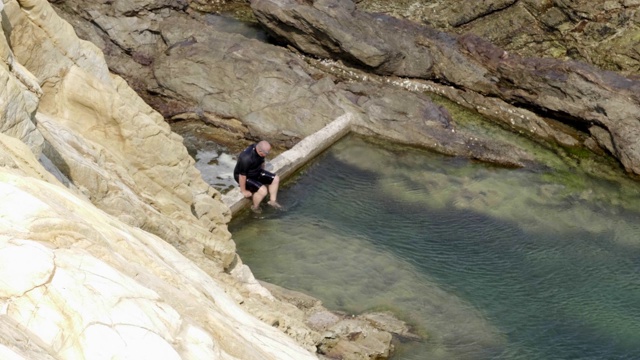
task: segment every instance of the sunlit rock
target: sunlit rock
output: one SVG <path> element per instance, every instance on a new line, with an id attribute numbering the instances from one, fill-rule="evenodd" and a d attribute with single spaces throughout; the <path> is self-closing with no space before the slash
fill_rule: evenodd
<path id="1" fill-rule="evenodd" d="M 5 1 L 0 7 L 4 35 L 0 41 L 0 78 L 4 85 L 0 94 L 0 210 L 0 357 L 4 359 L 98 359 L 127 358 L 200 359 L 312 359 L 317 357 L 282 332 L 251 315 L 240 305 L 252 296 L 265 298 L 265 308 L 276 310 L 281 303 L 268 298 L 269 292 L 254 281 L 251 288 L 223 271 L 235 261 L 235 247 L 225 226 L 231 213 L 219 199 L 220 194 L 203 181 L 180 138 L 121 78 L 110 73 L 100 51 L 94 45 L 78 39 L 70 25 L 60 19 L 46 1 Z M 254 279 L 247 268 L 238 279 Z M 47 170 L 37 159 L 46 160 Z"/>
<path id="2" fill-rule="evenodd" d="M 125 224 L 72 193 L 54 180 L 48 182 L 37 178 L 42 169 L 13 170 L 5 159 L 0 170 L 0 195 L 4 200 L 0 210 L 0 318 L 18 328 L 0 326 L 0 342 L 8 348 L 1 351 L 31 358 L 37 358 L 26 345 L 4 341 L 23 335 L 42 348 L 62 359 L 140 358 L 147 357 L 169 359 L 234 358 L 278 358 L 301 359 L 314 357 L 281 332 L 248 315 L 211 277 L 157 236 Z M 2 141 L 3 147 L 11 147 L 14 153 L 33 158 L 25 145 L 13 146 L 16 141 Z M 14 162 L 21 163 L 22 159 L 14 158 Z M 0 140 L 6 140 L 6 135 L 0 135 Z"/>

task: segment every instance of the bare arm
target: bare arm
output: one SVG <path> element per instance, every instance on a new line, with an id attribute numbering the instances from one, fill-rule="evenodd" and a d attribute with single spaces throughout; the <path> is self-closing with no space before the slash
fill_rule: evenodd
<path id="1" fill-rule="evenodd" d="M 240 190 L 244 197 L 248 198 L 252 196 L 251 192 L 246 189 L 246 183 L 247 177 L 244 175 L 239 175 L 238 182 L 239 182 Z"/>

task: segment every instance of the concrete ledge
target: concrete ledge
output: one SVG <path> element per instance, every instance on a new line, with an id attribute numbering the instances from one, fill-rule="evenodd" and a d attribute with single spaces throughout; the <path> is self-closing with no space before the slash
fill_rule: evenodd
<path id="1" fill-rule="evenodd" d="M 292 148 L 284 152 L 269 162 L 271 166 L 268 170 L 277 173 L 282 181 L 320 153 L 332 145 L 338 140 L 351 131 L 351 127 L 353 116 L 350 112 L 337 118 L 320 130 L 302 140 Z M 249 200 L 244 198 L 237 186 L 222 196 L 222 200 L 230 209 L 232 214 L 235 214 L 250 204 Z"/>

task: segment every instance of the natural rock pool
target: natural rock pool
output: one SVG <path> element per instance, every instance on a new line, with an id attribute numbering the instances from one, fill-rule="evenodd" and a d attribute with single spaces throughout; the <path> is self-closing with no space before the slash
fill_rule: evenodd
<path id="1" fill-rule="evenodd" d="M 229 226 L 241 257 L 259 279 L 319 297 L 328 308 L 356 313 L 372 310 L 390 310 L 427 337 L 424 342 L 397 344 L 396 359 L 640 359 L 640 183 L 629 181 L 600 180 L 570 169 L 560 175 L 556 170 L 503 169 L 408 148 L 385 145 L 355 136 L 346 137 L 316 159 L 285 185 L 278 198 L 288 209 L 282 213 L 266 209 L 262 220 L 246 214 L 237 215 Z"/>

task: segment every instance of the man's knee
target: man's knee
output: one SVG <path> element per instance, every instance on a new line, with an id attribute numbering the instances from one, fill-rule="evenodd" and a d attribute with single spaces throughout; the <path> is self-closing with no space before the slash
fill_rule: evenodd
<path id="1" fill-rule="evenodd" d="M 275 185 L 279 184 L 279 179 L 280 181 L 279 175 L 275 175 L 274 180 L 273 178 L 272 184 L 277 184 Z"/>
<path id="2" fill-rule="evenodd" d="M 265 196 L 268 192 L 267 187 L 263 185 L 256 192 L 256 194 L 263 196 Z"/>

